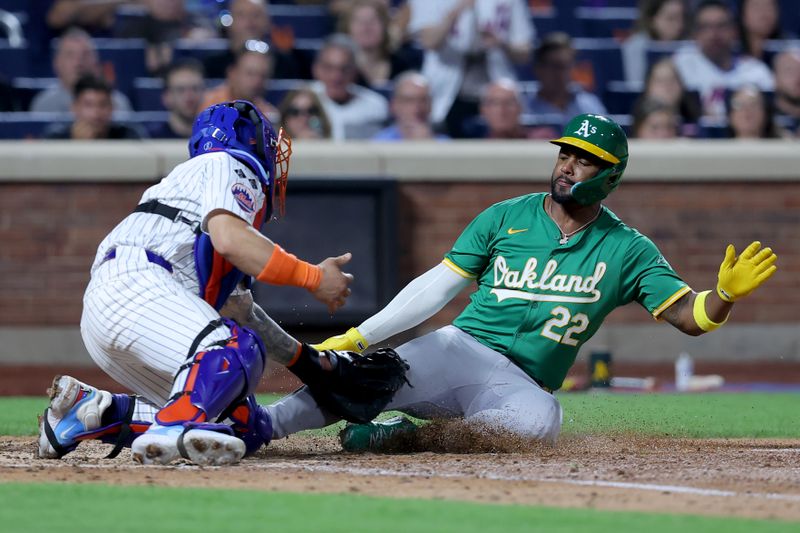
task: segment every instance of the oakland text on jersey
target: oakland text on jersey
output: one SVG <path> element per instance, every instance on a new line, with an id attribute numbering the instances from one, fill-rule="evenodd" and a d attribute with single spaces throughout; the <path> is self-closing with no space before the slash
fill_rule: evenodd
<path id="1" fill-rule="evenodd" d="M 574 303 L 591 303 L 599 301 L 602 295 L 597 286 L 607 270 L 606 262 L 598 262 L 592 275 L 586 276 L 567 274 L 555 274 L 559 265 L 555 259 L 550 259 L 545 265 L 540 278 L 537 280 L 538 274 L 536 270 L 538 263 L 537 258 L 531 257 L 527 260 L 523 271 L 511 270 L 503 256 L 498 256 L 494 263 L 494 288 L 490 291 L 497 296 L 499 302 L 512 298 L 534 301 L 540 301 Z M 518 290 L 525 288 L 543 291 L 552 291 L 562 293 L 581 293 L 590 295 L 585 296 L 534 293 Z"/>

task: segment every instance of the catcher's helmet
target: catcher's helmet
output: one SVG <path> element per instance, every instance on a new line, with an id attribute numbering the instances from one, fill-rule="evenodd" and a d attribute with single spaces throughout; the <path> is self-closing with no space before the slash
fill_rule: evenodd
<path id="1" fill-rule="evenodd" d="M 571 191 L 573 197 L 578 203 L 587 205 L 600 201 L 610 194 L 619 185 L 628 160 L 628 147 L 626 134 L 616 122 L 604 116 L 591 114 L 581 114 L 571 119 L 565 127 L 561 137 L 550 142 L 560 146 L 567 145 L 576 147 L 586 151 L 606 162 L 611 163 L 609 167 L 603 169 L 590 179 L 572 186 Z"/>
<path id="2" fill-rule="evenodd" d="M 201 112 L 195 121 L 189 143 L 190 158 L 210 152 L 224 151 L 246 164 L 258 175 L 267 197 L 267 211 L 265 219 L 269 220 L 272 214 L 274 190 L 277 186 L 279 210 L 282 216 L 284 210 L 285 194 L 291 148 L 291 139 L 284 133 L 282 128 L 276 133 L 271 123 L 254 104 L 244 99 L 212 105 Z"/>

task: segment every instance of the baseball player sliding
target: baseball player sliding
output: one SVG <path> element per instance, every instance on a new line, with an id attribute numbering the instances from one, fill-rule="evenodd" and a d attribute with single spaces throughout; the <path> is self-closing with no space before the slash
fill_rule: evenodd
<path id="1" fill-rule="evenodd" d="M 715 289 L 694 292 L 674 271 L 650 239 L 626 225 L 600 202 L 619 185 L 628 160 L 627 138 L 620 126 L 603 116 L 584 114 L 571 119 L 561 137 L 551 142 L 561 147 L 552 173 L 550 194 L 534 193 L 497 203 L 478 215 L 463 232 L 441 263 L 412 281 L 384 309 L 358 326 L 317 346 L 321 349 L 361 350 L 427 320 L 468 285 L 478 283 L 469 304 L 454 323 L 396 348 L 399 355 L 409 363 L 408 385 L 401 388 L 388 407 L 420 418 L 461 417 L 552 443 L 561 432 L 562 408 L 552 392 L 560 387 L 582 344 L 596 332 L 607 315 L 615 308 L 634 300 L 687 335 L 701 335 L 724 325 L 735 302 L 747 296 L 776 272 L 776 254 L 754 241 L 739 255 L 728 245 Z M 276 438 L 333 422 L 303 390 L 270 407 Z M 347 427 L 341 434 L 343 447 L 353 449 L 376 446 L 395 430 L 407 430 L 408 421 Z"/>
<path id="2" fill-rule="evenodd" d="M 58 458 L 75 449 L 81 440 L 99 439 L 115 444 L 110 457 L 132 443 L 133 459 L 146 464 L 165 464 L 181 456 L 199 464 L 217 465 L 235 463 L 246 453 L 255 451 L 272 437 L 272 426 L 269 411 L 256 403 L 253 393 L 263 373 L 267 355 L 292 370 L 308 387 L 305 391 L 338 417 L 367 423 L 384 407 L 402 381 L 406 367 L 393 351 L 382 352 L 372 359 L 329 351 L 322 353 L 290 337 L 255 304 L 247 287 L 251 281 L 306 288 L 334 313 L 350 294 L 351 275 L 342 271 L 351 254 L 327 258 L 316 266 L 302 261 L 262 235 L 258 229 L 271 217 L 275 195 L 282 211 L 291 147 L 290 139 L 274 131 L 270 123 L 251 102 L 237 101 L 210 106 L 197 117 L 189 144 L 190 159 L 145 192 L 138 206 L 101 243 L 91 270 L 92 276 L 84 297 L 81 334 L 92 359 L 115 380 L 137 394 L 130 396 L 96 389 L 69 376 L 56 376 L 50 391 L 50 404 L 41 417 L 38 454 L 44 458 Z M 387 386 L 373 380 L 377 373 Z"/>

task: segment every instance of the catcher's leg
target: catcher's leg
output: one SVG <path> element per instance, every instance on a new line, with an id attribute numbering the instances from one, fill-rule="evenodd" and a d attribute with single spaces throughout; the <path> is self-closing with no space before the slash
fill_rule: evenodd
<path id="1" fill-rule="evenodd" d="M 144 464 L 165 464 L 181 456 L 197 464 L 212 465 L 232 464 L 239 461 L 246 452 L 246 444 L 234 434 L 234 430 L 228 425 L 216 422 L 228 416 L 229 407 L 236 406 L 254 392 L 266 364 L 265 347 L 256 333 L 225 318 L 208 324 L 210 329 L 228 328 L 231 336 L 228 340 L 191 354 L 187 362 L 179 369 L 174 382 L 171 399 L 156 415 L 155 424 L 143 435 L 134 441 L 132 447 L 135 460 Z M 267 426 L 270 422 L 266 416 L 262 421 Z"/>
<path id="2" fill-rule="evenodd" d="M 50 403 L 40 418 L 39 429 L 39 441 L 37 455 L 41 458 L 59 458 L 72 451 L 84 440 L 95 439 L 115 445 L 107 457 L 115 457 L 123 447 L 129 446 L 133 439 L 145 431 L 151 423 L 157 409 L 139 397 L 122 394 L 113 394 L 87 385 L 70 376 L 56 376 L 49 391 Z"/>

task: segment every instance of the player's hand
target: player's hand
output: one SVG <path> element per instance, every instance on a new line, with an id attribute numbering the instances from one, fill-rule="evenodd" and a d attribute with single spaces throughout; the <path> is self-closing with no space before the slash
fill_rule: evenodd
<path id="1" fill-rule="evenodd" d="M 726 250 L 725 258 L 720 267 L 718 278 L 717 292 L 721 299 L 727 302 L 733 302 L 748 295 L 760 286 L 776 272 L 777 268 L 774 264 L 777 260 L 777 256 L 769 247 L 761 249 L 760 241 L 754 241 L 737 258 L 734 246 L 729 244 Z"/>
<path id="2" fill-rule="evenodd" d="M 370 345 L 356 328 L 351 328 L 343 334 L 331 337 L 319 344 L 312 345 L 312 347 L 319 351 L 331 350 L 344 351 L 351 351 L 361 353 Z"/>
<path id="3" fill-rule="evenodd" d="M 327 305 L 329 312 L 333 313 L 344 305 L 346 299 L 351 293 L 349 286 L 353 280 L 353 275 L 342 271 L 342 267 L 351 260 L 352 254 L 348 252 L 337 257 L 330 257 L 318 264 L 321 270 L 321 280 L 317 289 L 312 292 L 313 296 L 323 303 Z"/>

